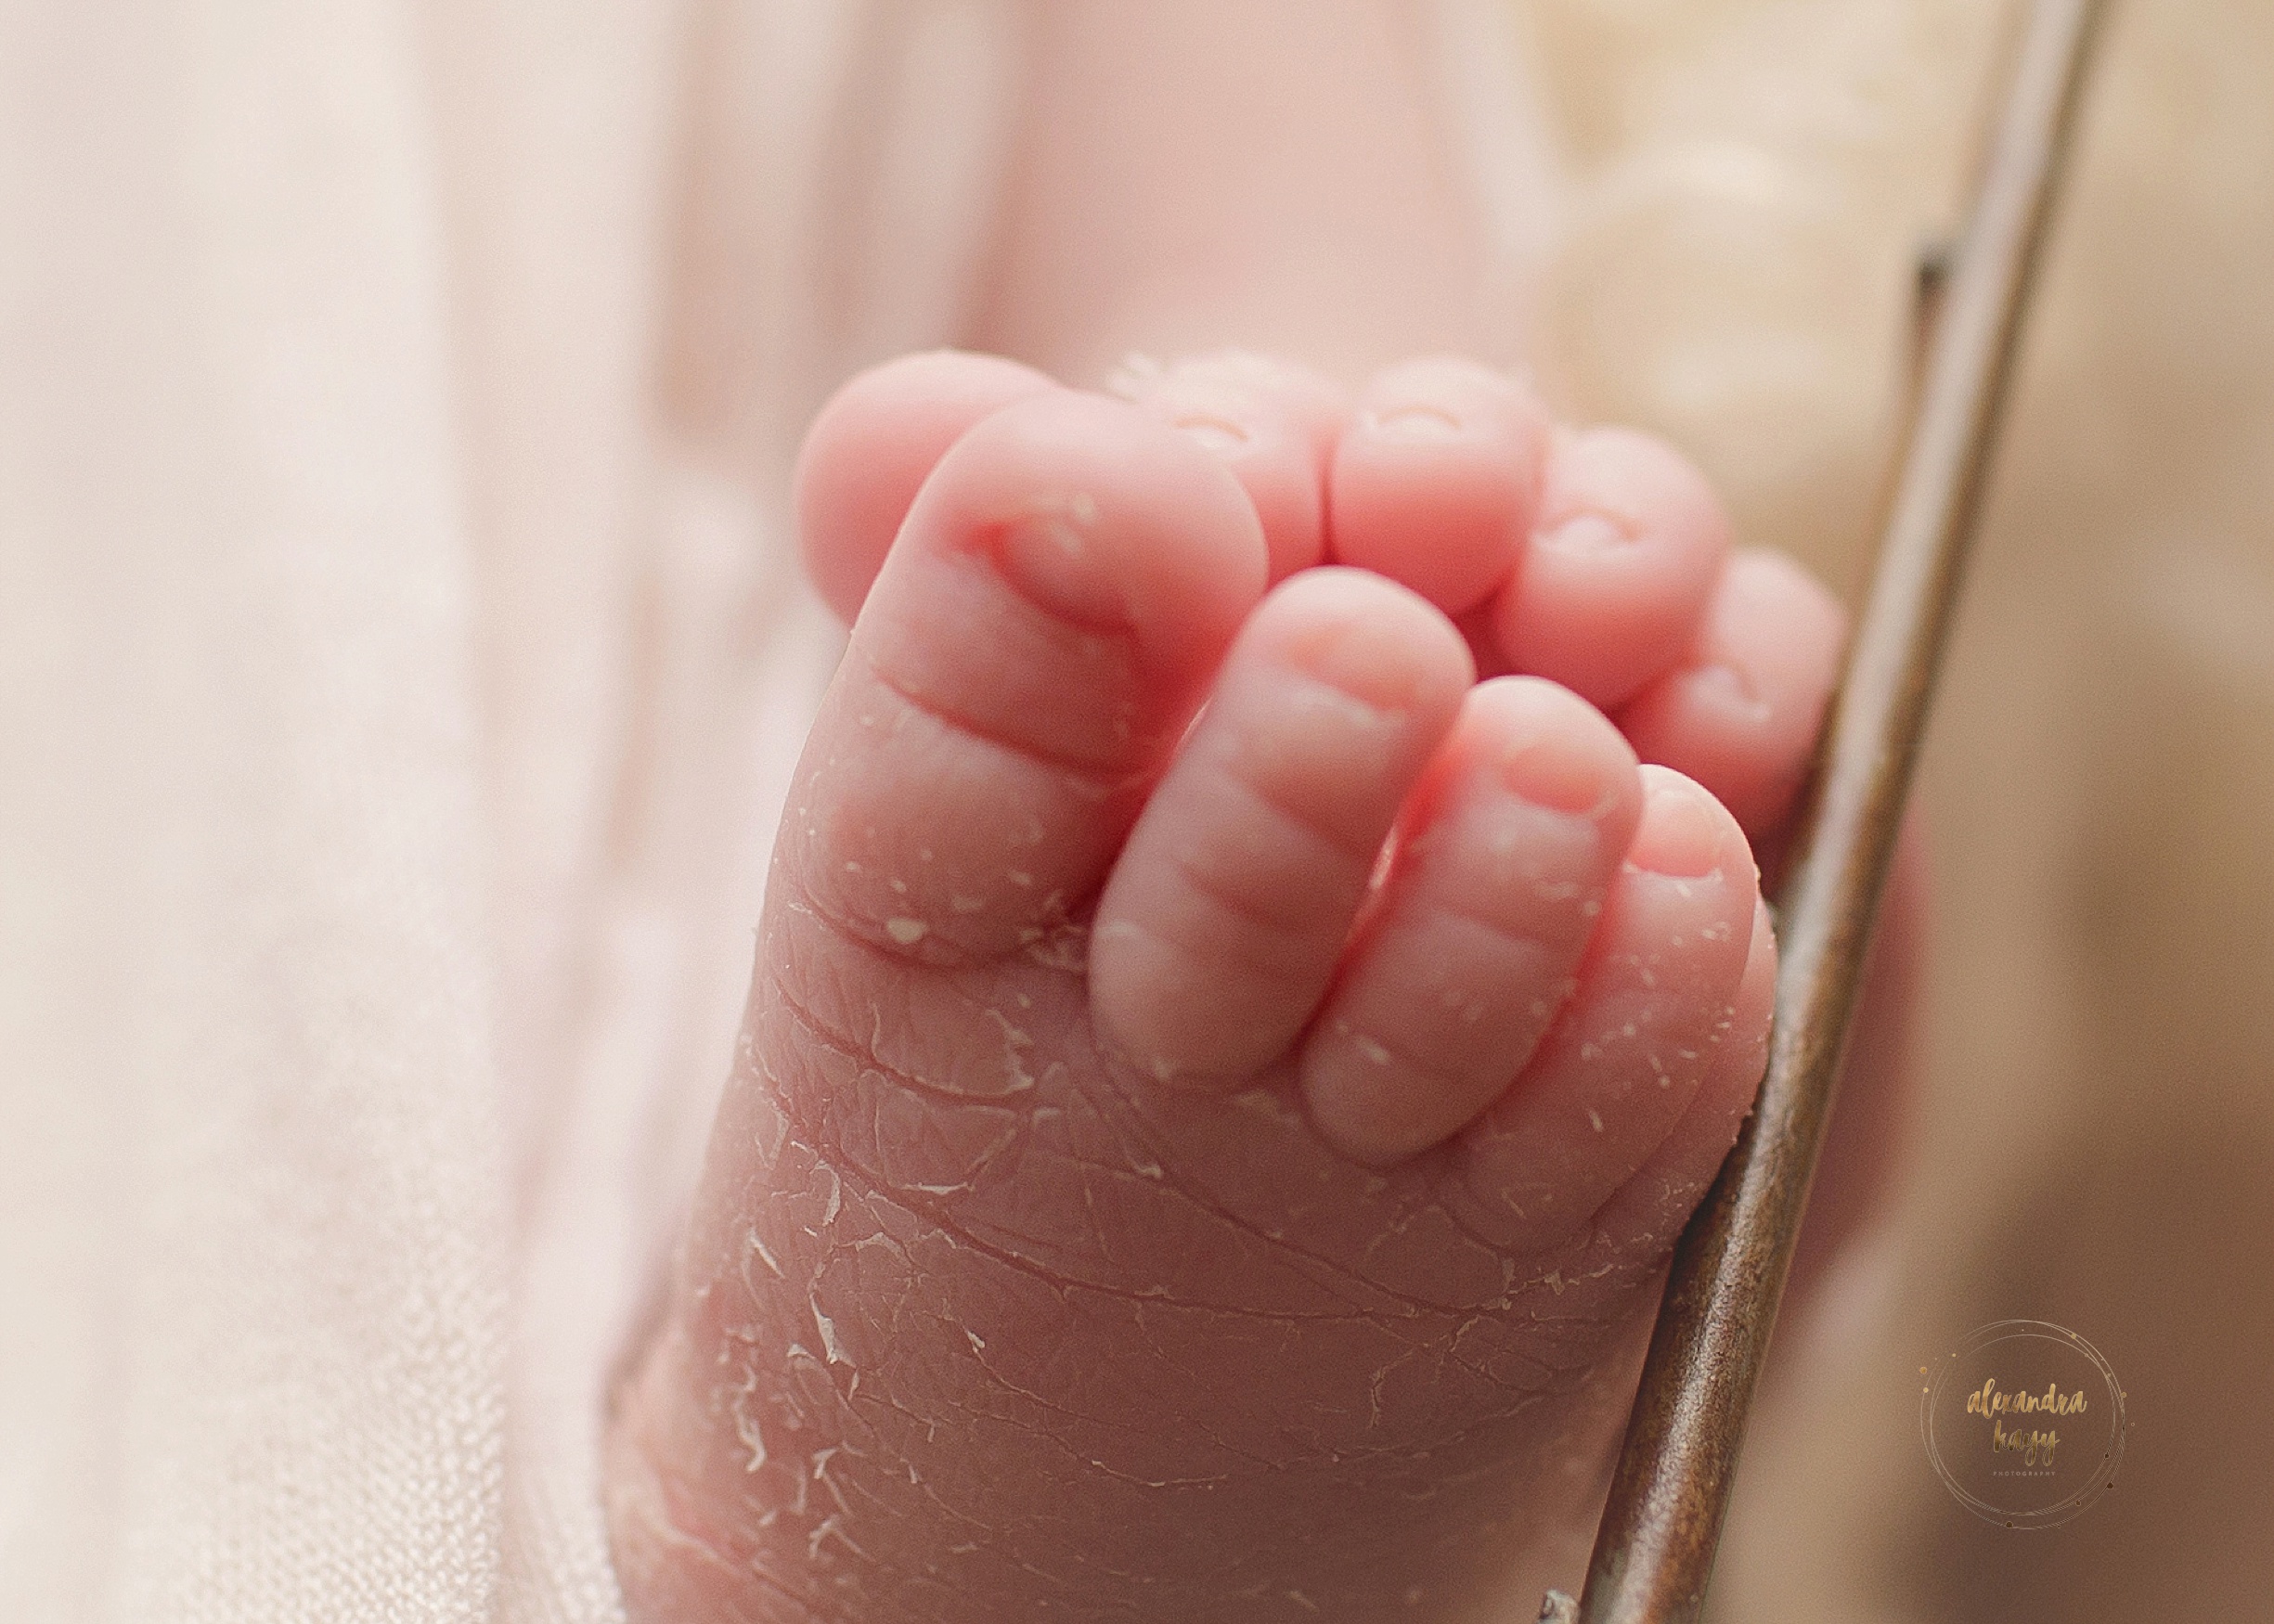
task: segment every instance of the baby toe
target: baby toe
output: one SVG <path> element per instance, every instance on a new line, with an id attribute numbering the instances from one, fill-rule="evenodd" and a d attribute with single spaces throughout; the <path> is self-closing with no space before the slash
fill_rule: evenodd
<path id="1" fill-rule="evenodd" d="M 1300 1080 L 1314 1128 L 1346 1155 L 1375 1165 L 1399 1160 L 1445 1138 L 1497 1096 L 1526 1063 L 1571 988 L 1573 974 L 1641 812 L 1642 789 L 1632 750 L 1601 714 L 1566 690 L 1537 678 L 1503 677 L 1471 690 L 1457 726 L 1407 810 L 1395 868 L 1380 902 L 1305 1042 Z"/>
<path id="2" fill-rule="evenodd" d="M 1542 1250 L 1574 1234 L 1655 1155 L 1711 1083 L 1725 1079 L 1725 1050 L 1741 1050 L 1745 1065 L 1754 1065 L 1767 1009 L 1739 1011 L 1738 999 L 1761 912 L 1756 875 L 1744 836 L 1728 813 L 1699 787 L 1662 767 L 1641 769 L 1647 801 L 1634 843 L 1609 893 L 1571 996 L 1527 1068 L 1456 1142 L 1471 1190 L 1495 1215 L 1509 1245 Z M 1742 1087 L 1758 1084 L 1757 1065 Z"/>
<path id="3" fill-rule="evenodd" d="M 1191 358 L 1162 370 L 1130 371 L 1121 381 L 1122 392 L 1142 408 L 1197 440 L 1221 460 L 1247 491 L 1264 530 L 1273 584 L 1319 562 L 1324 552 L 1325 467 L 1349 409 L 1341 390 L 1329 380 L 1306 368 L 1238 351 Z"/>
<path id="4" fill-rule="evenodd" d="M 1607 710 L 1621 703 L 1677 662 L 1689 644 L 1727 549 L 1727 522 L 1709 485 L 1685 459 L 1651 436 L 1622 429 L 1597 429 L 1557 436 L 1547 460 L 1536 518 L 1509 583 L 1492 608 L 1490 623 L 1499 651 L 1516 670 L 1549 677 Z"/>
<path id="5" fill-rule="evenodd" d="M 1330 480 L 1330 550 L 1336 561 L 1372 571 L 1407 586 L 1449 615 L 1459 616 L 1491 599 L 1509 577 L 1539 502 L 1547 433 L 1545 415 L 1528 390 L 1475 363 L 1447 357 L 1407 362 L 1377 375 L 1363 392 L 1336 450 Z"/>
<path id="6" fill-rule="evenodd" d="M 1456 715 L 1474 674 L 1457 633 L 1426 604 L 1394 586 L 1353 570 L 1309 571 L 1275 589 L 1243 630 L 1202 718 L 1143 811 L 1100 902 L 1089 950 L 1092 1007 L 1101 1028 L 1133 1062 L 1161 1079 L 1242 1082 L 1286 1051 L 1325 991 L 1401 805 Z"/>
<path id="7" fill-rule="evenodd" d="M 1745 966 L 1730 999 L 1726 1026 L 1715 1035 L 1693 1097 L 1659 1146 L 1593 1218 L 1597 1230 L 1635 1249 L 1670 1248 L 1718 1173 L 1755 1099 L 1765 1070 L 1777 960 L 1777 947 L 1765 903 L 1757 903 Z"/>
<path id="8" fill-rule="evenodd" d="M 849 625 L 856 617 L 919 489 L 945 452 L 977 422 L 1011 403 L 1058 388 L 1041 372 L 999 357 L 945 350 L 905 356 L 862 372 L 841 388 L 820 412 L 801 449 L 794 483 L 801 554 L 810 580 L 832 609 Z"/>
<path id="9" fill-rule="evenodd" d="M 1677 666 L 1655 680 L 1619 712 L 1620 724 L 1642 757 L 1680 770 L 1712 791 L 1756 842 L 1772 833 L 1786 816 L 1807 766 L 1835 680 L 1845 635 L 1845 614 L 1832 595 L 1791 560 L 1773 551 L 1746 549 L 1733 556 L 1707 604 L 1691 649 Z"/>
<path id="10" fill-rule="evenodd" d="M 927 480 L 875 585 L 807 746 L 783 825 L 780 859 L 818 914 L 886 949 L 942 962 L 1001 954 L 1062 924 L 1095 892 L 1150 783 L 1182 736 L 1234 631 L 1263 590 L 1264 551 L 1252 509 L 1232 477 L 1191 442 L 1119 401 L 1055 390 L 996 411 L 955 444 Z"/>

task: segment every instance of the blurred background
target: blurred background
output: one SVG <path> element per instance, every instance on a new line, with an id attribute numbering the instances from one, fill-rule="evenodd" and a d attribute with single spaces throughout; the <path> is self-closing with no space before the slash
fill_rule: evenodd
<path id="1" fill-rule="evenodd" d="M 2123 1620 L 2153 1616 L 2264 1617 L 2274 1561 L 2274 9 L 2254 0 L 2165 0 L 2113 6 L 1923 768 L 1936 896 L 1921 1094 L 1889 1208 L 1807 1321 L 1783 1327 L 1718 1571 L 1713 1617 L 1733 1620 Z M 1890 407 L 1903 389 L 1905 275 L 1917 245 L 1956 226 L 2020 7 L 1958 0 L 1529 0 L 1518 11 L 1582 187 L 1545 303 L 1549 379 L 1570 410 L 1649 423 L 1688 447 L 1722 481 L 1745 537 L 1793 549 L 1856 599 Z M 2127 1389 L 2130 1436 L 2117 1490 L 2065 1527 L 2010 1532 L 1965 1512 L 1932 1476 L 1918 1436 L 1918 1374 L 1973 1327 L 2009 1317 L 2052 1320 L 2097 1344 Z"/>

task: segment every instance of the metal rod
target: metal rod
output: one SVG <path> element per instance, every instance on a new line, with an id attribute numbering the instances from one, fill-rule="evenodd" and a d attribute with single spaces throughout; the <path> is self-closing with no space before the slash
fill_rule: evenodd
<path id="1" fill-rule="evenodd" d="M 1817 760 L 1777 909 L 1781 958 L 1768 1065 L 1757 1102 L 1716 1181 L 1678 1244 L 1577 1615 L 1583 1624 L 1690 1624 L 1701 1610 L 1749 1411 L 1801 1227 L 1856 992 L 1983 492 L 2020 329 L 2073 127 L 2089 48 L 2105 7 L 2100 0 L 2036 0 L 1975 203 L 1941 295 L 1900 476 L 1893 489 L 1876 574 Z M 1569 1598 L 1552 1596 L 1544 1617 L 1568 1616 Z"/>

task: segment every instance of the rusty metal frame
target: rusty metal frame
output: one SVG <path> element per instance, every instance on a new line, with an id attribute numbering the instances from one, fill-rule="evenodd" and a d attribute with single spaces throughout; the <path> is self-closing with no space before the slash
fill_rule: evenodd
<path id="1" fill-rule="evenodd" d="M 1769 1060 L 1757 1103 L 1713 1186 L 1678 1244 L 1581 1601 L 1551 1592 L 1540 1618 L 1588 1624 L 1692 1624 L 1702 1608 L 1740 1446 L 1803 1217 L 1857 989 L 1983 495 L 2020 334 L 2073 135 L 2089 57 L 2106 9 L 2105 0 L 2035 0 L 1994 132 L 1969 224 L 1933 276 L 1921 273 L 1923 365 L 1869 595 L 1819 749 L 1776 910 L 1781 955 Z"/>

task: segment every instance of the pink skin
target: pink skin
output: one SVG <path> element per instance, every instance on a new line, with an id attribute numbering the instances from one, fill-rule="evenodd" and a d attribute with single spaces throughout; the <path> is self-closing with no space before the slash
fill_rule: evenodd
<path id="1" fill-rule="evenodd" d="M 1402 581 L 1448 615 L 1461 615 L 1499 596 L 1523 553 L 1539 509 L 1548 438 L 1546 415 L 1527 391 L 1472 361 L 1437 357 L 1393 367 L 1376 375 L 1363 393 L 1337 445 L 1330 477 L 1337 560 Z"/>
<path id="2" fill-rule="evenodd" d="M 1343 392 L 1324 377 L 1303 368 L 1233 351 L 1194 359 L 1164 371 L 1127 378 L 1126 393 L 1149 414 L 1199 439 L 1239 481 L 1263 526 L 1273 584 L 1321 561 L 1325 550 L 1327 494 L 1319 473 L 1342 431 L 1346 411 Z"/>
<path id="3" fill-rule="evenodd" d="M 854 620 L 921 485 L 949 448 L 980 419 L 1020 399 L 1055 388 L 1043 374 L 1004 358 L 950 353 L 911 356 L 858 377 L 833 395 L 808 432 L 796 493 L 802 560 L 808 576 L 830 607 L 848 624 Z"/>
<path id="4" fill-rule="evenodd" d="M 1602 708 L 1619 705 L 1666 669 L 1666 651 L 1687 643 L 1723 580 L 1728 526 L 1704 478 L 1664 444 L 1629 430 L 1599 429 L 1558 435 L 1550 454 L 1531 535 L 1489 612 L 1497 648 L 1512 666 L 1552 677 Z"/>
<path id="5" fill-rule="evenodd" d="M 1350 450 L 1355 433 L 1310 375 L 1221 360 L 1132 385 L 1131 404 L 1052 388 L 975 357 L 920 356 L 871 373 L 826 412 L 800 468 L 801 509 L 832 601 L 859 608 L 851 648 L 815 725 L 777 847 L 742 1057 L 723 1109 L 663 1330 L 623 1397 L 610 1494 L 619 1570 L 640 1619 L 1466 1618 L 1505 1603 L 1512 1561 L 1581 1525 L 1667 1249 L 1734 1135 L 1759 1075 L 1776 959 L 1745 831 L 1724 801 L 1759 808 L 1771 836 L 1821 709 L 1836 642 L 1787 644 L 1779 623 L 1838 621 L 1805 581 L 1724 564 L 1719 521 L 1646 442 L 1536 432 L 1512 387 L 1432 362 L 1392 377 L 1404 407 L 1439 413 L 1454 432 Z M 1596 704 L 1464 635 L 1428 593 L 1480 610 L 1570 671 L 1591 637 L 1641 638 L 1585 677 L 1659 729 L 1643 755 L 1687 754 L 1698 780 L 1638 763 Z M 1627 538 L 1566 563 L 1553 594 L 1513 609 L 1541 551 L 1538 528 L 1575 509 L 1624 514 Z M 1427 562 L 1399 505 L 1355 490 L 1466 485 L 1460 569 Z M 1537 483 L 1500 475 L 1463 439 L 1470 418 L 1509 457 L 1537 453 Z M 1722 668 L 1745 674 L 1749 703 L 1701 709 Z M 902 522 L 883 494 L 937 457 Z"/>

